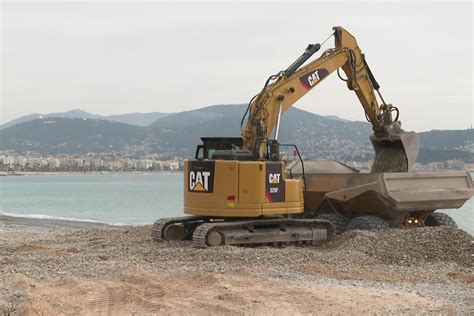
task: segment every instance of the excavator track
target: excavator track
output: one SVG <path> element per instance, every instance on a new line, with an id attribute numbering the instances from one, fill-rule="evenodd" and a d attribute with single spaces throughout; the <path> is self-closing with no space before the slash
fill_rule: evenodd
<path id="1" fill-rule="evenodd" d="M 151 234 L 152 239 L 157 242 L 163 241 L 174 240 L 180 240 L 191 239 L 192 235 L 194 231 L 195 227 L 203 222 L 204 218 L 199 216 L 186 216 L 182 217 L 177 217 L 163 218 L 158 220 L 152 225 Z"/>
<path id="2" fill-rule="evenodd" d="M 241 221 L 207 222 L 197 226 L 193 234 L 192 240 L 194 245 L 201 248 L 223 245 L 245 245 L 249 246 L 268 245 L 297 245 L 301 244 L 320 245 L 325 243 L 334 239 L 336 234 L 334 226 L 329 222 L 324 220 L 306 219 L 271 218 L 273 219 L 261 219 Z"/>

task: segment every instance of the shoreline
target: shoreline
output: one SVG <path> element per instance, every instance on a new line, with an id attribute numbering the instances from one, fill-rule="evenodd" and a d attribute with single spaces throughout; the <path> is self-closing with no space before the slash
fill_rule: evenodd
<path id="1" fill-rule="evenodd" d="M 59 229 L 68 228 L 85 229 L 93 227 L 111 227 L 116 226 L 105 223 L 92 221 L 80 220 L 48 218 L 40 218 L 15 216 L 0 214 L 0 232 L 4 227 L 8 228 L 21 226 L 23 227 L 36 228 L 40 228 Z"/>
<path id="2" fill-rule="evenodd" d="M 0 177 L 32 176 L 62 176 L 99 175 L 159 175 L 178 174 L 182 174 L 184 170 L 178 170 L 176 171 L 107 171 L 103 172 L 97 171 L 89 171 L 85 172 L 79 171 L 44 171 L 46 172 L 38 171 L 18 171 L 8 172 L 0 171 Z M 436 172 L 453 171 L 450 169 L 440 169 Z M 465 171 L 470 174 L 474 173 L 474 170 L 459 170 L 461 171 Z M 413 172 L 425 172 L 423 171 L 415 171 Z"/>
<path id="3" fill-rule="evenodd" d="M 74 176 L 83 175 L 155 175 L 164 174 L 162 175 L 171 174 L 179 174 L 183 172 L 181 171 L 121 171 L 113 171 L 109 172 L 109 171 L 105 172 L 93 171 L 89 172 L 71 171 L 72 172 L 67 171 L 49 172 L 38 172 L 34 171 L 30 172 L 0 172 L 0 177 L 30 176 L 61 176 L 76 175 Z"/>

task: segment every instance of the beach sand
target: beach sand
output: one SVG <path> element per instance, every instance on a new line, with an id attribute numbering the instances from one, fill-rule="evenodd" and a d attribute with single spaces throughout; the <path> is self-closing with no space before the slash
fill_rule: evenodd
<path id="1" fill-rule="evenodd" d="M 324 247 L 247 248 L 227 246 L 197 250 L 188 242 L 173 242 L 153 243 L 150 238 L 150 226 L 109 226 L 85 222 L 0 216 L 0 314 L 36 315 L 71 314 L 257 314 L 320 314 L 419 313 L 423 312 L 453 314 L 474 312 L 474 237 L 460 230 L 448 228 L 427 228 L 412 230 L 352 231 L 339 236 L 336 242 Z"/>

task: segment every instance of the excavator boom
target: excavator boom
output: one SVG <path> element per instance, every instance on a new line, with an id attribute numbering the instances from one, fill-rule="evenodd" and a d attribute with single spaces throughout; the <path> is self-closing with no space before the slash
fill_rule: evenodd
<path id="1" fill-rule="evenodd" d="M 285 111 L 332 73 L 337 71 L 339 76 L 347 83 L 347 87 L 355 92 L 364 110 L 367 119 L 372 125 L 374 132 L 371 138 L 375 152 L 375 157 L 372 172 L 403 172 L 408 171 L 415 161 L 419 148 L 418 136 L 412 132 L 407 133 L 401 129 L 401 124 L 398 120 L 398 108 L 386 103 L 379 90 L 380 86 L 375 79 L 354 37 L 342 27 L 334 27 L 335 47 L 326 51 L 317 59 L 302 67 L 303 63 L 319 50 L 320 44 L 310 45 L 299 59 L 284 71 L 270 77 L 262 90 L 249 104 L 248 122 L 241 132 L 244 142 L 244 149 L 252 151 L 257 159 L 264 159 L 266 149 L 270 144 L 271 135 L 274 131 L 274 140 L 278 141 L 278 135 L 281 116 Z M 340 67 L 348 79 L 343 79 L 339 73 Z M 376 92 L 381 100 L 380 105 L 377 99 Z M 393 112 L 397 112 L 395 118 L 391 117 Z"/>

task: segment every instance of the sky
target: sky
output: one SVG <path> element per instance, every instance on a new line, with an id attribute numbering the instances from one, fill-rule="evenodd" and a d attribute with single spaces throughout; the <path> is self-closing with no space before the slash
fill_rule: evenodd
<path id="1" fill-rule="evenodd" d="M 356 37 L 379 84 L 385 100 L 400 108 L 400 119 L 405 130 L 424 131 L 434 129 L 467 129 L 473 125 L 473 2 L 259 2 L 97 2 L 37 2 L 1 2 L 1 83 L 0 124 L 26 114 L 60 112 L 78 108 L 92 113 L 105 115 L 136 112 L 175 112 L 195 109 L 211 105 L 245 103 L 261 89 L 268 76 L 286 68 L 301 54 L 309 43 L 321 42 L 328 37 L 335 25 L 343 26 Z M 298 108 L 321 115 L 334 115 L 351 120 L 365 121 L 364 112 L 356 97 L 334 73 L 294 105 Z M 330 38 L 321 51 L 334 46 Z"/>

